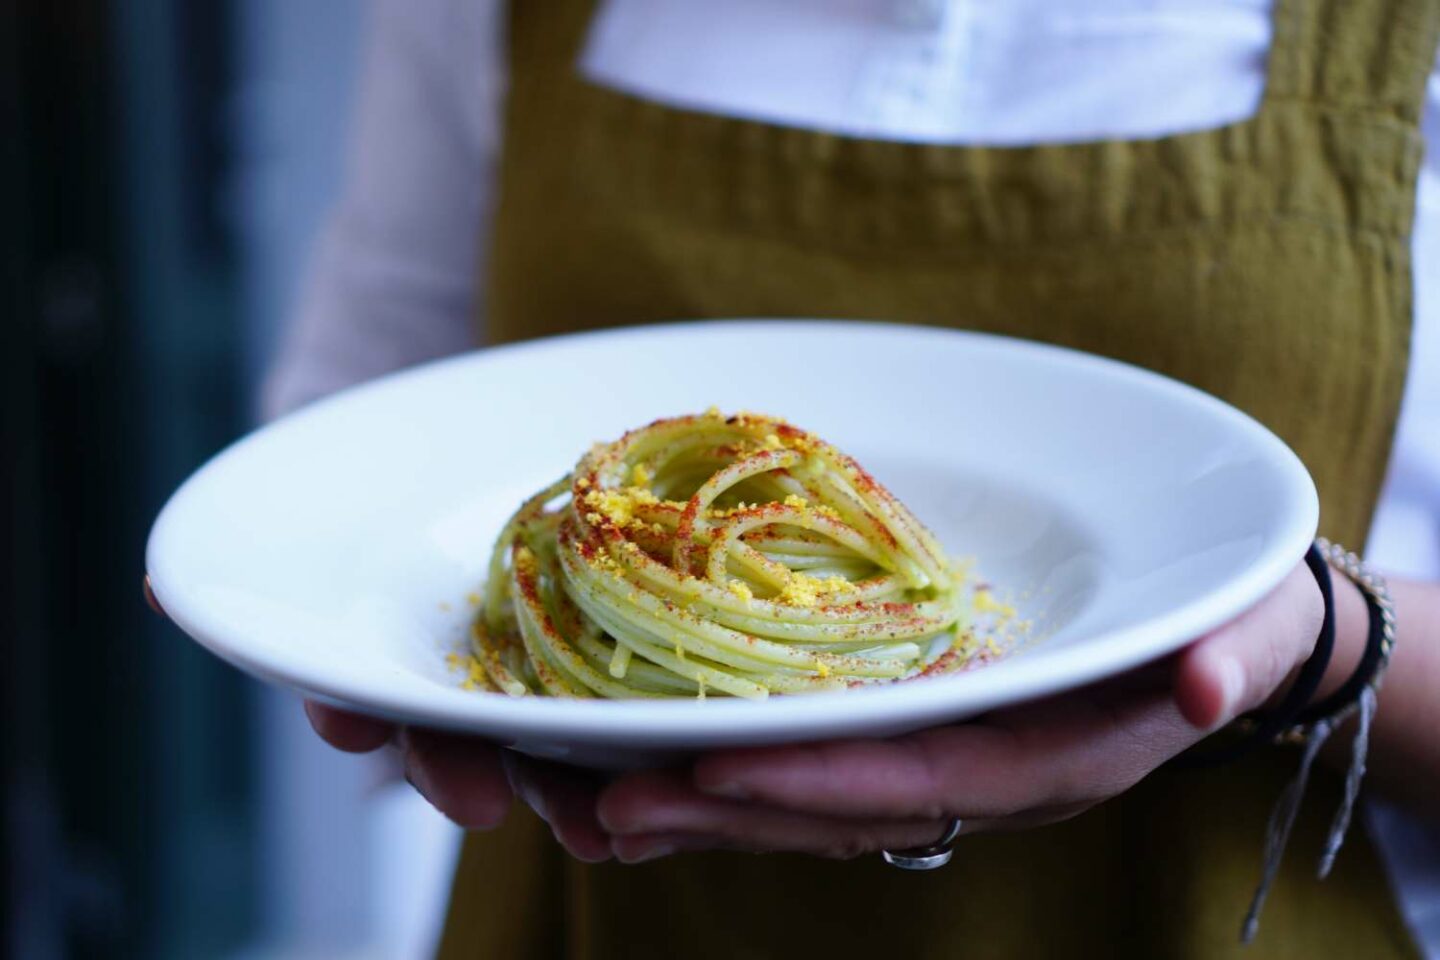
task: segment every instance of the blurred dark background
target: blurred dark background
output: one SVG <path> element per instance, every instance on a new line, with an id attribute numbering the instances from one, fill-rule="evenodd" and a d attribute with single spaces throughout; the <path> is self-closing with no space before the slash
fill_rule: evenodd
<path id="1" fill-rule="evenodd" d="M 183 3 L 179 0 L 21 0 L 0 6 L 0 189 L 3 232 L 5 493 L 3 609 L 5 899 L 0 924 L 7 955 L 24 958 L 392 955 L 405 952 L 410 920 L 367 915 L 378 892 L 366 869 L 384 860 L 383 837 L 407 834 L 408 798 L 378 801 L 375 771 L 333 758 L 309 743 L 292 699 L 256 688 L 147 610 L 140 594 L 145 535 L 163 500 L 191 470 L 250 426 L 256 388 L 336 181 L 363 5 L 342 0 Z"/>
<path id="2" fill-rule="evenodd" d="M 250 691 L 237 675 L 178 639 L 137 601 L 146 523 L 173 485 L 202 457 L 236 434 L 242 423 L 235 239 L 219 204 L 234 156 L 217 117 L 234 87 L 228 4 L 134 4 L 123 13 L 102 3 L 69 1 L 8 6 L 4 16 L 6 125 L 3 183 L 9 346 L 4 380 L 9 519 L 6 558 L 6 834 L 12 883 L 4 926 L 16 956 L 136 956 L 155 948 L 177 955 L 211 952 L 244 936 L 254 914 L 253 741 L 244 717 Z"/>

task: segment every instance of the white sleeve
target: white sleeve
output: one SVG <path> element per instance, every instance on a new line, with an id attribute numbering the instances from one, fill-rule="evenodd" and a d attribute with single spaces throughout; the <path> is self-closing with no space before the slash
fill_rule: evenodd
<path id="1" fill-rule="evenodd" d="M 1418 193 L 1412 245 L 1414 315 L 1410 346 L 1410 366 L 1386 482 L 1371 530 L 1366 558 L 1390 573 L 1440 580 L 1440 55 L 1438 59 L 1429 80 L 1422 118 L 1425 153 L 1418 180 Z M 1437 886 L 1436 909 L 1440 917 L 1440 886 Z"/>
<path id="2" fill-rule="evenodd" d="M 1371 532 L 1366 558 L 1389 572 L 1430 579 L 1440 578 L 1440 60 L 1439 56 L 1429 82 L 1422 121 L 1426 151 L 1420 176 L 1412 258 L 1415 289 L 1410 371 L 1387 482 Z M 1402 909 L 1422 955 L 1440 960 L 1440 828 L 1380 802 L 1371 802 L 1369 820 Z"/>
<path id="3" fill-rule="evenodd" d="M 465 349 L 474 342 L 471 321 L 478 290 L 478 269 L 491 213 L 505 72 L 500 39 L 500 2 L 492 0 L 373 0 L 347 160 L 346 182 L 318 242 L 300 300 L 262 394 L 263 415 L 270 418 L 340 388 L 401 367 Z"/>

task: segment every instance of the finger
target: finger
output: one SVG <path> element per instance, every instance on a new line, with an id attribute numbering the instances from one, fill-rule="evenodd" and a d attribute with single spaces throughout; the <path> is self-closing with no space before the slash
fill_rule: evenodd
<path id="1" fill-rule="evenodd" d="M 375 750 L 389 743 L 396 731 L 395 725 L 375 718 L 334 708 L 315 701 L 308 700 L 303 703 L 306 714 L 313 728 L 320 737 L 333 747 L 346 752 L 363 753 Z"/>
<path id="2" fill-rule="evenodd" d="M 497 748 L 488 743 L 472 738 L 407 727 L 401 731 L 400 740 L 407 779 L 428 802 L 453 822 L 466 829 L 492 829 L 502 822 L 510 806 L 512 795 Z"/>
<path id="3" fill-rule="evenodd" d="M 789 809 L 846 817 L 998 819 L 1040 807 L 1098 801 L 1125 790 L 1165 760 L 1194 744 L 1200 735 L 1182 719 L 1167 691 L 1121 698 L 1092 696 L 1082 692 L 993 714 L 983 722 L 936 728 L 889 740 L 854 740 L 719 752 L 696 761 L 695 784 L 707 794 L 760 801 Z"/>
<path id="4" fill-rule="evenodd" d="M 611 840 L 616 859 L 628 864 L 639 863 L 678 853 L 709 850 L 725 850 L 742 849 L 734 839 L 712 834 L 680 833 L 650 833 L 617 834 Z M 988 832 L 1011 832 L 1053 824 L 1073 817 L 1091 808 L 1094 804 L 1086 803 L 1044 808 L 997 820 L 975 820 L 962 822 L 960 835 Z M 882 849 L 898 850 L 907 848 L 886 846 Z"/>
<path id="5" fill-rule="evenodd" d="M 684 852 L 696 852 L 726 848 L 720 838 L 706 835 L 670 833 L 646 833 L 640 834 L 615 836 L 611 842 L 615 858 L 624 864 L 637 864 Z"/>
<path id="6" fill-rule="evenodd" d="M 513 751 L 504 751 L 503 758 L 506 772 L 517 795 L 550 825 L 556 839 L 576 858 L 586 862 L 597 863 L 610 859 L 612 854 L 610 840 L 595 814 L 598 786 L 583 774 L 521 756 Z"/>
<path id="7" fill-rule="evenodd" d="M 620 839 L 631 834 L 705 837 L 712 847 L 760 852 L 794 852 L 844 859 L 888 849 L 906 849 L 934 844 L 949 826 L 946 819 L 892 820 L 845 819 L 821 817 L 704 795 L 695 790 L 683 773 L 644 773 L 620 780 L 602 792 L 597 810 L 602 824 L 616 837 L 617 854 L 633 855 L 636 851 Z"/>
<path id="8" fill-rule="evenodd" d="M 1230 623 L 1184 650 L 1176 664 L 1175 700 L 1184 717 L 1197 728 L 1208 730 L 1228 723 L 1242 713 L 1262 705 L 1313 650 L 1324 612 L 1313 576 L 1302 563 L 1269 596 Z"/>

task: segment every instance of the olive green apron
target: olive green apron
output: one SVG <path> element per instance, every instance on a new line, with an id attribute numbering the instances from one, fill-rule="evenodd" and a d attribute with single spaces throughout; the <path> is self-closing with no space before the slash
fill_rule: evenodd
<path id="1" fill-rule="evenodd" d="M 530 0 L 510 10 L 511 89 L 484 325 L 493 343 L 620 324 L 724 316 L 865 317 L 992 331 L 1063 344 L 1140 364 L 1194 384 L 1247 410 L 1280 434 L 1304 459 L 1321 490 L 1323 530 L 1349 545 L 1363 542 L 1388 456 L 1407 363 L 1411 286 L 1408 242 L 1422 144 L 1416 121 L 1440 26 L 1440 0 L 1280 0 L 1263 104 L 1253 119 L 1209 131 L 1142 141 L 979 149 L 869 141 L 671 109 L 584 83 L 574 69 L 591 11 L 586 0 Z M 1222 771 L 1157 773 L 1124 796 L 1065 824 L 1021 833 L 965 837 L 951 865 L 933 874 L 904 874 L 873 858 L 844 864 L 793 856 L 691 855 L 638 866 L 584 866 L 566 858 L 531 814 L 517 811 L 502 831 L 466 839 L 441 952 L 445 957 L 842 957 L 1241 956 L 1237 934 L 1257 874 L 1267 813 L 1297 758 L 1269 749 Z M 1327 882 L 1313 876 L 1336 793 L 1327 781 L 1311 793 L 1248 958 L 1393 957 L 1414 955 L 1371 843 L 1358 827 Z"/>

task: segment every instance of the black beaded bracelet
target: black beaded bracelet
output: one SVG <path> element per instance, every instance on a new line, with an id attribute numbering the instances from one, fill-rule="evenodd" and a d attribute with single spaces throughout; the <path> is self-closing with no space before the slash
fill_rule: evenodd
<path id="1" fill-rule="evenodd" d="M 1394 609 L 1384 580 L 1366 567 L 1357 555 L 1320 537 L 1312 549 L 1318 549 L 1328 565 L 1339 571 L 1359 589 L 1366 603 L 1368 618 L 1367 640 L 1361 659 L 1350 676 L 1338 689 L 1320 701 L 1304 709 L 1287 728 L 1282 729 L 1280 736 L 1287 741 L 1300 742 L 1315 723 L 1328 719 L 1337 723 L 1353 712 L 1367 689 L 1377 690 L 1392 653 L 1396 638 Z"/>
<path id="2" fill-rule="evenodd" d="M 1305 561 L 1316 581 L 1322 597 L 1324 609 L 1322 623 L 1313 652 L 1304 664 L 1287 694 L 1273 710 L 1251 712 L 1245 719 L 1254 726 L 1243 743 L 1251 746 L 1270 742 L 1303 721 L 1309 704 L 1319 687 L 1333 655 L 1336 628 L 1335 623 L 1333 585 L 1328 564 L 1318 542 L 1312 544 L 1305 556 Z"/>

